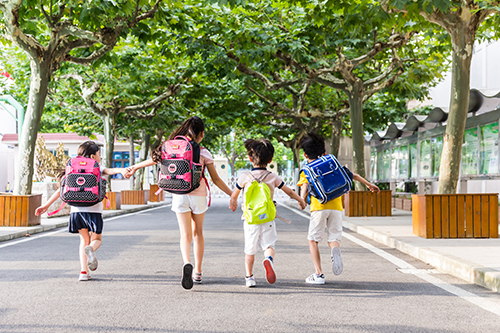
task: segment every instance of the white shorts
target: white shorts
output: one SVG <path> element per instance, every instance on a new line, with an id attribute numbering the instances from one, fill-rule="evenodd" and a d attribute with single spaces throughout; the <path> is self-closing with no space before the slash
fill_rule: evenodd
<path id="1" fill-rule="evenodd" d="M 327 238 L 327 242 L 333 242 L 335 241 L 340 242 L 342 234 L 342 211 L 336 210 L 320 210 L 311 212 L 310 222 L 309 226 L 308 235 L 308 240 L 313 241 L 319 242 L 322 240 L 322 236 L 326 228 Z"/>
<path id="2" fill-rule="evenodd" d="M 192 214 L 201 214 L 205 213 L 208 208 L 207 197 L 203 196 L 196 196 L 176 194 L 172 194 L 172 211 L 177 213 L 181 213 L 192 212 Z"/>
<path id="3" fill-rule="evenodd" d="M 277 239 L 277 233 L 276 228 L 275 221 L 265 223 L 261 224 L 249 224 L 245 222 L 243 223 L 245 243 L 244 249 L 244 253 L 250 255 L 254 255 L 259 251 L 259 246 L 264 251 L 268 248 L 275 248 L 275 244 Z"/>

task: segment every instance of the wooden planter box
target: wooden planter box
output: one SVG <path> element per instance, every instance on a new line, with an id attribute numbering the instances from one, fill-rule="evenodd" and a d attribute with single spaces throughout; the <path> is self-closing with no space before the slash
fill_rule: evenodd
<path id="1" fill-rule="evenodd" d="M 40 223 L 41 216 L 35 216 L 35 209 L 42 205 L 42 194 L 33 194 L 31 195 L 0 195 L 0 226 L 8 226 L 23 227 L 35 225 L 39 225 Z"/>
<path id="2" fill-rule="evenodd" d="M 150 190 L 149 201 L 152 202 L 160 202 L 164 200 L 164 191 L 161 191 L 157 196 L 156 193 L 158 191 L 159 187 L 158 185 L 151 184 L 150 186 Z"/>
<path id="3" fill-rule="evenodd" d="M 103 201 L 103 206 L 104 210 L 120 210 L 121 208 L 121 192 L 107 192 L 105 197 Z M 107 202 L 109 199 L 109 206 L 107 209 Z"/>
<path id="4" fill-rule="evenodd" d="M 147 204 L 147 203 L 149 199 L 149 190 L 122 190 L 121 193 L 121 204 L 126 205 L 142 205 Z"/>
<path id="5" fill-rule="evenodd" d="M 345 215 L 350 217 L 363 216 L 392 216 L 391 201 L 391 190 L 385 190 L 378 193 L 373 193 L 369 191 L 350 191 L 345 196 Z"/>
<path id="6" fill-rule="evenodd" d="M 397 209 L 409 211 L 413 210 L 412 209 L 412 199 L 403 198 L 399 198 L 393 197 L 393 207 Z"/>
<path id="7" fill-rule="evenodd" d="M 426 238 L 498 238 L 498 194 L 461 194 L 441 195 L 437 194 L 433 195 L 428 194 L 426 195 L 412 195 L 413 205 L 412 213 L 413 221 L 413 234 Z"/>

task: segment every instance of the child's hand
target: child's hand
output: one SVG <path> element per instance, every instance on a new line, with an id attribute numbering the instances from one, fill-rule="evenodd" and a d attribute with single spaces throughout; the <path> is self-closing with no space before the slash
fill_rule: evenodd
<path id="1" fill-rule="evenodd" d="M 375 192 L 376 193 L 380 192 L 380 191 L 379 187 L 373 184 L 369 184 L 368 187 L 371 192 Z"/>
<path id="2" fill-rule="evenodd" d="M 300 197 L 299 199 L 301 200 L 297 200 L 299 204 L 301 209 L 304 210 L 306 208 L 307 204 L 304 199 Z"/>
<path id="3" fill-rule="evenodd" d="M 35 213 L 36 216 L 38 216 L 42 214 L 43 214 L 48 211 L 48 207 L 43 206 L 39 206 L 41 207 L 36 208 Z"/>
<path id="4" fill-rule="evenodd" d="M 136 170 L 133 166 L 132 166 L 125 168 L 125 173 L 122 175 L 126 178 L 130 178 L 131 176 L 135 174 Z"/>
<path id="5" fill-rule="evenodd" d="M 231 197 L 229 205 L 229 209 L 233 212 L 237 209 L 237 200 L 233 200 Z"/>
<path id="6" fill-rule="evenodd" d="M 123 177 L 128 179 L 128 177 L 129 179 L 131 175 L 129 171 L 128 172 L 128 168 L 119 168 L 121 169 L 120 173 L 124 176 Z"/>

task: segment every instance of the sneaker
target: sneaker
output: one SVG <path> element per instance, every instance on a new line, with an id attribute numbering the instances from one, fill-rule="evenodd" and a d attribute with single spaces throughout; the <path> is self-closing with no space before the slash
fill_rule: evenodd
<path id="1" fill-rule="evenodd" d="M 98 265 L 98 261 L 95 255 L 95 252 L 91 245 L 84 247 L 84 251 L 87 257 L 87 264 L 89 268 L 91 271 L 95 271 L 97 269 Z"/>
<path id="2" fill-rule="evenodd" d="M 84 271 L 83 270 L 80 274 L 79 279 L 79 281 L 87 281 L 91 279 L 91 278 L 90 274 Z"/>
<path id="3" fill-rule="evenodd" d="M 256 285 L 256 283 L 253 275 L 249 277 L 245 277 L 246 285 L 246 287 L 255 287 Z"/>
<path id="4" fill-rule="evenodd" d="M 198 273 L 194 272 L 193 275 L 193 282 L 199 284 L 203 283 L 202 282 L 202 273 Z"/>
<path id="5" fill-rule="evenodd" d="M 183 273 L 182 277 L 181 284 L 184 289 L 191 289 L 193 286 L 193 277 L 192 279 L 193 271 L 193 267 L 191 263 L 185 263 L 183 267 Z"/>
<path id="6" fill-rule="evenodd" d="M 331 251 L 332 268 L 333 272 L 336 276 L 341 274 L 343 270 L 343 266 L 341 254 L 340 249 L 339 247 L 333 247 Z"/>
<path id="7" fill-rule="evenodd" d="M 266 272 L 266 279 L 269 284 L 274 284 L 276 281 L 276 277 L 273 265 L 273 261 L 271 257 L 266 257 L 263 262 L 264 267 Z"/>
<path id="8" fill-rule="evenodd" d="M 315 272 L 305 279 L 306 284 L 307 283 L 312 284 L 325 284 L 325 281 L 324 274 L 318 275 Z"/>

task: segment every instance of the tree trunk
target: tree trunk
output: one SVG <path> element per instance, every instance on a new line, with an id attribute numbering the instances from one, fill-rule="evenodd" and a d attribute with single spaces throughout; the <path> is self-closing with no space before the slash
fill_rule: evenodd
<path id="1" fill-rule="evenodd" d="M 103 166 L 106 168 L 112 168 L 112 162 L 114 149 L 115 129 L 115 112 L 108 112 L 103 116 L 104 120 L 104 129 L 105 145 L 103 157 Z M 107 189 L 110 193 L 112 191 L 111 186 L 111 181 L 109 176 L 107 179 Z"/>
<path id="2" fill-rule="evenodd" d="M 330 146 L 331 150 L 331 154 L 332 154 L 337 157 L 339 152 L 340 146 L 340 142 L 342 131 L 342 117 L 337 117 L 333 119 L 332 120 L 332 133 Z"/>
<path id="3" fill-rule="evenodd" d="M 455 194 L 459 177 L 462 147 L 469 103 L 470 79 L 470 70 L 473 46 L 475 37 L 475 29 L 470 29 L 467 24 L 463 27 L 457 29 L 450 33 L 452 41 L 452 87 L 449 114 L 443 144 L 439 173 L 438 194 Z"/>
<path id="4" fill-rule="evenodd" d="M 134 139 L 134 135 L 132 134 L 130 134 L 129 139 L 130 146 L 129 151 L 129 165 L 131 166 L 135 164 L 135 158 Z M 134 176 L 130 177 L 130 188 L 133 189 L 134 187 Z"/>
<path id="5" fill-rule="evenodd" d="M 45 59 L 47 60 L 40 63 L 31 59 L 31 77 L 29 97 L 24 122 L 22 126 L 22 133 L 18 133 L 19 151 L 14 188 L 14 195 L 27 195 L 31 194 L 34 169 L 33 165 L 34 163 L 35 145 L 42 115 L 48 90 L 48 86 L 51 76 L 49 59 Z"/>
<path id="6" fill-rule="evenodd" d="M 362 92 L 363 88 L 363 84 L 360 79 L 353 86 L 351 92 L 347 94 L 349 100 L 352 135 L 353 149 L 352 153 L 353 159 L 353 171 L 360 175 L 361 177 L 365 178 L 364 151 L 364 145 L 363 114 L 363 108 L 362 104 L 363 94 Z M 355 184 L 356 190 L 366 190 L 366 187 L 357 181 Z"/>
<path id="7" fill-rule="evenodd" d="M 148 156 L 150 137 L 151 136 L 144 131 L 141 131 L 141 149 L 139 155 L 139 163 L 147 159 Z M 142 190 L 144 182 L 145 174 L 144 168 L 142 168 L 137 171 L 136 176 L 135 184 L 134 186 L 134 190 Z M 157 166 L 153 166 L 154 169 Z"/>

